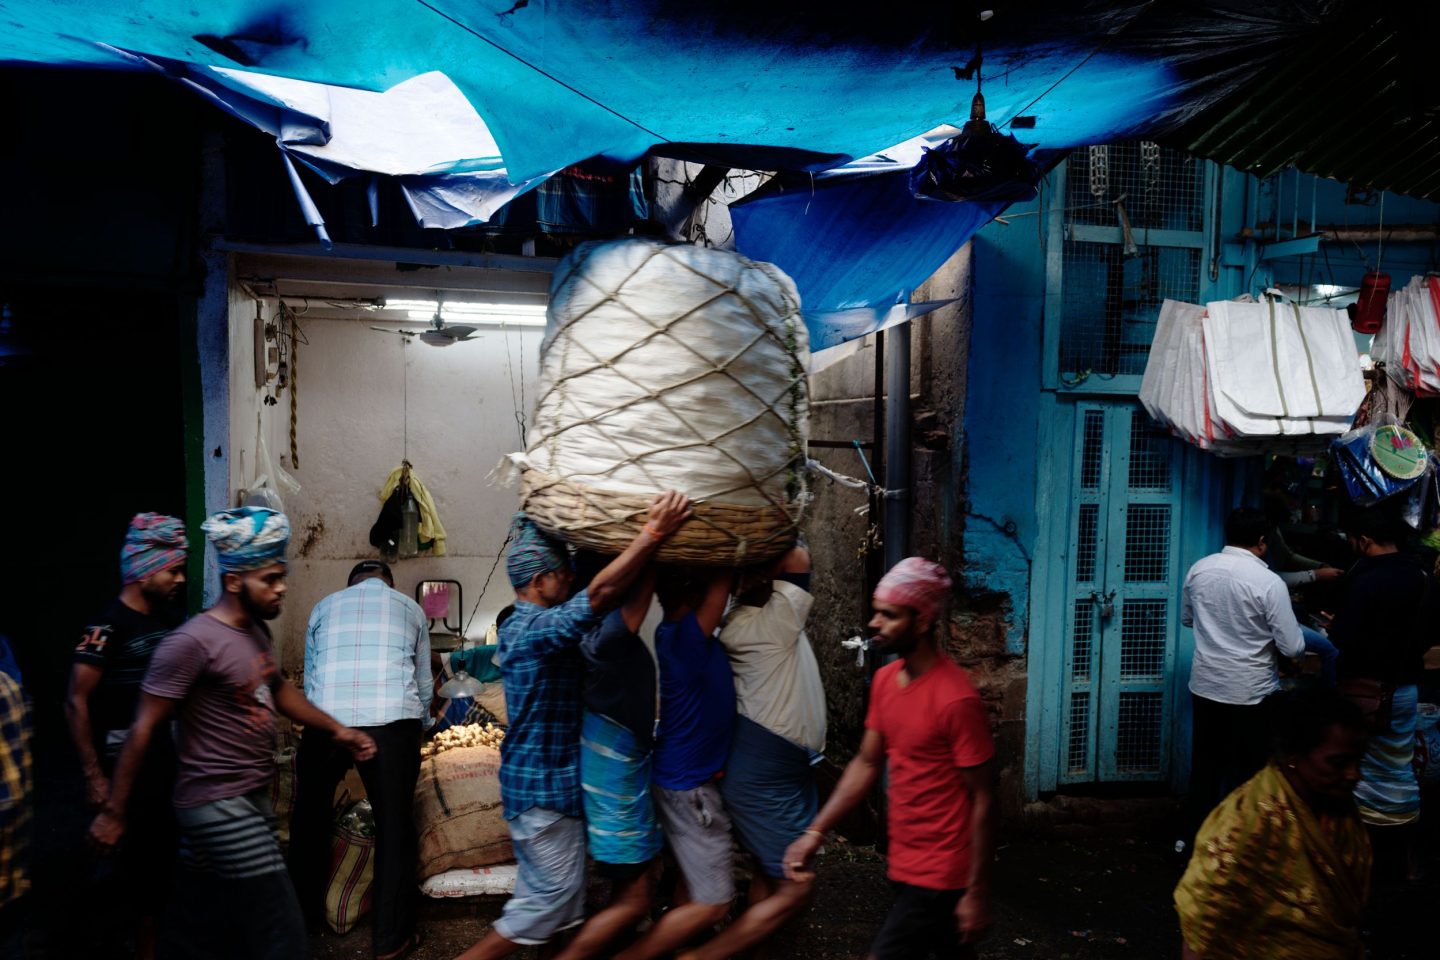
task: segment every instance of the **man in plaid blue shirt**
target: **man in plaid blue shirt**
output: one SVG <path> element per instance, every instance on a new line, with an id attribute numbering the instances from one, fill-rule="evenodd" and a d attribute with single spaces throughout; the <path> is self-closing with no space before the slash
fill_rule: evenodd
<path id="1" fill-rule="evenodd" d="M 499 960 L 528 945 L 546 944 L 558 932 L 580 924 L 584 916 L 586 843 L 579 778 L 581 691 L 584 669 L 578 643 L 611 610 L 621 605 L 627 590 L 663 542 L 693 514 L 686 496 L 674 491 L 654 496 L 643 532 L 572 598 L 573 574 L 565 546 L 544 534 L 524 514 L 517 514 L 506 568 L 517 597 L 515 612 L 500 628 L 496 658 L 502 675 L 510 724 L 502 745 L 501 796 L 519 869 L 515 892 L 488 934 L 456 960 Z M 583 947 L 577 939 L 571 952 Z"/>
<path id="2" fill-rule="evenodd" d="M 365 730 L 377 744 L 374 758 L 356 763 L 377 821 L 373 896 L 373 954 L 378 958 L 401 956 L 415 945 L 417 897 L 413 876 L 418 852 L 413 816 L 413 797 L 419 772 L 422 720 L 428 713 L 433 690 L 428 620 L 417 602 L 394 589 L 392 573 L 385 563 L 369 559 L 352 568 L 346 588 L 323 599 L 314 607 L 308 623 L 304 656 L 304 685 L 307 699 L 346 726 Z M 296 762 L 297 793 L 291 828 L 290 867 L 301 905 L 313 922 L 322 916 L 331 856 L 331 823 L 335 788 L 354 762 L 350 752 L 321 730 L 307 727 L 302 736 Z"/>

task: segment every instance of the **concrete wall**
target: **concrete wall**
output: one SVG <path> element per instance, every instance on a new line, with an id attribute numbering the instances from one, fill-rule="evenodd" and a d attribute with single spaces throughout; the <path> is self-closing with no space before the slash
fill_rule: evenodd
<path id="1" fill-rule="evenodd" d="M 913 294 L 916 301 L 957 298 L 957 302 L 912 323 L 913 478 L 910 552 L 934 558 L 957 573 L 963 565 L 963 471 L 961 438 L 969 372 L 967 358 L 971 322 L 972 252 L 968 244 Z M 805 529 L 815 560 L 815 607 L 809 632 L 821 663 L 829 701 L 832 757 L 842 759 L 855 749 L 861 733 L 868 672 L 858 669 L 854 652 L 840 647 L 841 640 L 864 633 L 870 613 L 864 556 L 870 517 L 855 512 L 867 504 L 867 494 L 818 478 Z M 850 356 L 811 376 L 811 437 L 820 440 L 874 439 L 875 337 L 867 337 Z M 970 628 L 975 618 L 968 602 L 961 600 L 954 609 L 948 634 L 948 651 L 978 675 L 984 672 L 987 698 L 997 704 L 999 695 L 988 679 L 994 644 Z M 810 455 L 837 472 L 864 477 L 864 467 L 854 450 L 812 447 Z"/>
<path id="2" fill-rule="evenodd" d="M 469 636 L 483 636 L 498 610 L 514 600 L 503 569 L 497 569 L 483 598 L 480 593 L 518 504 L 518 491 L 490 483 L 487 477 L 503 455 L 521 446 L 516 411 L 523 382 L 526 410 L 533 402 L 542 329 L 484 329 L 478 340 L 436 348 L 372 330 L 365 319 L 301 319 L 300 326 L 309 343 L 298 351 L 298 469 L 290 458 L 288 391 L 280 393 L 278 406 L 263 405 L 264 390 L 255 390 L 252 365 L 255 301 L 236 288 L 231 298 L 231 494 L 250 485 L 264 466 L 257 467 L 256 417 L 258 413 L 271 458 L 301 484 L 299 492 L 284 499 L 293 526 L 290 589 L 285 612 L 273 626 L 285 670 L 299 671 L 305 622 L 315 601 L 344 586 L 345 574 L 358 559 L 377 556 L 367 537 L 381 505 L 377 497 L 381 484 L 406 455 L 434 498 L 448 535 L 446 556 L 402 560 L 395 564 L 397 587 L 411 596 L 419 579 L 458 579 L 463 585 Z M 269 318 L 275 302 L 267 301 L 264 315 Z"/>

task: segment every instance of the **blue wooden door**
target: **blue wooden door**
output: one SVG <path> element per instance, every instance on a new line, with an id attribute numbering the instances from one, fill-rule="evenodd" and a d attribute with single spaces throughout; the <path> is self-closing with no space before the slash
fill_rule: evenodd
<path id="1" fill-rule="evenodd" d="M 1097 399 L 1076 404 L 1068 557 L 1059 783 L 1169 779 L 1173 675 L 1178 627 L 1176 604 L 1179 559 L 1181 453 L 1178 443 L 1156 427 L 1134 401 Z"/>

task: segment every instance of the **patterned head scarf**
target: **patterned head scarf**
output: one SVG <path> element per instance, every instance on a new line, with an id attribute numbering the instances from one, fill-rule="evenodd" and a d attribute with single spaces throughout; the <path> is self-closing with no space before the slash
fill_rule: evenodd
<path id="1" fill-rule="evenodd" d="M 140 513 L 132 518 L 120 555 L 120 567 L 123 586 L 134 583 L 184 562 L 187 554 L 188 542 L 183 522 L 177 518 L 154 513 Z"/>
<path id="2" fill-rule="evenodd" d="M 569 564 L 568 553 L 561 542 L 547 535 L 522 512 L 516 512 L 512 522 L 512 538 L 507 557 L 507 571 L 512 587 L 518 590 L 527 586 L 535 576 L 565 567 Z"/>
<path id="3" fill-rule="evenodd" d="M 910 557 L 902 560 L 889 570 L 875 587 L 874 599 L 881 602 L 912 607 L 919 616 L 932 622 L 940 611 L 952 587 L 952 581 L 942 566 L 919 557 Z"/>
<path id="4" fill-rule="evenodd" d="M 289 521 L 283 513 L 262 507 L 246 506 L 217 513 L 208 518 L 202 525 L 202 530 L 215 547 L 221 573 L 241 573 L 284 562 L 291 531 Z"/>

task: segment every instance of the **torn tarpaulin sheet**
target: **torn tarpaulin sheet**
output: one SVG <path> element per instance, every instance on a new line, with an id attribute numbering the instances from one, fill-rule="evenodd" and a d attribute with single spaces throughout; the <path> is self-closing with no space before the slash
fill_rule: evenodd
<path id="1" fill-rule="evenodd" d="M 499 208 L 539 183 L 544 177 L 511 184 L 500 151 L 483 120 L 456 86 L 441 72 L 426 73 L 378 93 L 221 68 L 184 68 L 184 79 L 234 115 L 275 136 L 279 147 L 331 183 L 363 171 L 396 177 L 407 203 L 421 228 L 453 229 L 487 222 Z M 302 209 L 313 206 L 297 187 Z M 322 234 L 324 223 L 313 226 Z"/>
<path id="2" fill-rule="evenodd" d="M 420 227 L 450 229 L 486 222 L 500 207 L 539 183 L 543 178 L 511 184 L 496 142 L 474 107 L 442 72 L 424 73 L 379 93 L 239 70 L 169 61 L 106 47 L 117 57 L 147 67 L 182 83 L 228 113 L 273 136 L 284 155 L 288 175 L 306 220 L 328 246 L 324 223 L 293 166 L 292 159 L 300 162 L 331 184 L 362 172 L 395 177 Z"/>

